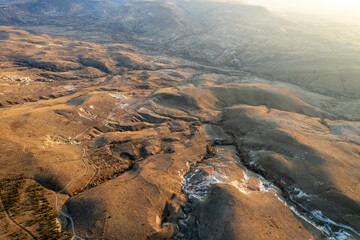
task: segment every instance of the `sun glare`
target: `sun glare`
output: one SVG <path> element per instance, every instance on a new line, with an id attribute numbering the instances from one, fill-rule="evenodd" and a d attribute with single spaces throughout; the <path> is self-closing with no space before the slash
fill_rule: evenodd
<path id="1" fill-rule="evenodd" d="M 360 2 L 356 0 L 331 0 L 333 1 L 329 1 L 331 5 L 332 3 L 333 5 L 342 7 L 354 9 L 355 8 L 360 9 Z M 325 0 L 324 3 L 324 4 L 327 3 Z"/>
<path id="2" fill-rule="evenodd" d="M 339 21 L 360 24 L 360 1 L 356 0 L 319 0 L 315 1 L 311 0 L 295 0 L 291 1 L 285 0 L 244 0 L 245 3 L 256 5 L 261 5 L 271 10 L 282 11 L 288 11 L 309 14 L 320 16 Z"/>

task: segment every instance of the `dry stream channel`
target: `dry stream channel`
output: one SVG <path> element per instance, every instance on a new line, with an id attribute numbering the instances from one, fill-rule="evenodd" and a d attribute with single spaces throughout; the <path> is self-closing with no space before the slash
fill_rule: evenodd
<path id="1" fill-rule="evenodd" d="M 262 176 L 247 168 L 236 154 L 236 150 L 235 146 L 230 145 L 226 146 L 215 146 L 218 152 L 212 157 L 207 159 L 203 159 L 196 164 L 191 166 L 191 168 L 184 177 L 182 190 L 189 204 L 194 201 L 205 201 L 209 196 L 212 187 L 216 184 L 225 184 L 230 185 L 238 189 L 241 193 L 246 194 L 253 191 L 249 185 L 249 179 L 253 177 L 259 180 L 259 188 L 261 192 L 266 192 L 273 191 L 279 200 L 286 206 L 306 225 L 308 225 L 317 239 L 341 240 L 356 239 L 360 239 L 360 233 L 354 229 L 341 223 L 337 223 L 324 216 L 321 211 L 307 208 L 301 203 L 307 201 L 310 196 L 303 192 L 298 188 L 294 188 L 293 191 L 282 190 L 275 184 L 267 180 Z M 224 152 L 233 155 L 235 163 L 243 172 L 245 176 L 241 180 L 232 178 L 231 173 L 233 170 L 223 158 Z M 192 217 L 190 213 L 184 223 L 195 223 L 191 220 Z M 185 231 L 190 231 L 197 228 L 188 224 Z M 287 191 L 285 195 L 283 191 Z M 200 234 L 197 231 L 196 235 Z M 194 222 L 198 225 L 200 223 Z"/>

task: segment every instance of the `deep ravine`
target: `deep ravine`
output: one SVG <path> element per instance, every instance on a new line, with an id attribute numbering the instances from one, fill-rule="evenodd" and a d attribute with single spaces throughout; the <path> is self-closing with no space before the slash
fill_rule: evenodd
<path id="1" fill-rule="evenodd" d="M 250 176 L 257 178 L 260 181 L 259 188 L 261 192 L 267 192 L 273 190 L 276 194 L 278 199 L 296 215 L 308 228 L 317 239 L 341 240 L 354 239 L 360 239 L 360 234 L 352 228 L 343 224 L 334 222 L 326 217 L 319 211 L 315 209 L 306 209 L 301 203 L 301 201 L 306 201 L 306 194 L 299 189 L 295 189 L 291 193 L 282 185 L 278 186 L 279 184 L 271 182 L 261 175 L 261 171 L 257 171 L 254 167 L 249 164 L 249 159 L 245 159 L 244 156 L 250 156 L 250 154 L 244 152 L 244 150 L 239 150 L 238 146 L 230 145 L 214 145 L 215 148 L 222 148 L 233 149 L 236 153 L 239 159 L 235 159 L 236 165 L 244 171 L 244 179 L 230 179 L 223 170 L 218 170 L 219 165 L 213 163 L 205 158 L 190 166 L 190 170 L 184 175 L 182 190 L 188 201 L 182 207 L 186 217 L 178 221 L 179 233 L 174 239 L 199 239 L 199 222 L 195 215 L 192 211 L 191 206 L 194 201 L 203 201 L 207 199 L 212 188 L 217 184 L 225 184 L 232 185 L 245 194 L 250 191 L 248 181 Z M 209 167 L 213 168 L 213 174 L 209 174 L 209 171 L 203 170 Z M 214 158 L 219 157 L 216 152 Z"/>

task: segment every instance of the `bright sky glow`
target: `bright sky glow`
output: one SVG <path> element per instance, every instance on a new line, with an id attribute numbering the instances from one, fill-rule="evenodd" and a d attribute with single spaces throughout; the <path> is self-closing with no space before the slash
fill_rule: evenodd
<path id="1" fill-rule="evenodd" d="M 360 24 L 360 0 L 244 0 L 245 3 L 256 5 L 261 5 L 271 10 L 284 11 L 288 11 L 309 14 L 315 15 L 328 18 L 342 22 L 355 23 Z"/>

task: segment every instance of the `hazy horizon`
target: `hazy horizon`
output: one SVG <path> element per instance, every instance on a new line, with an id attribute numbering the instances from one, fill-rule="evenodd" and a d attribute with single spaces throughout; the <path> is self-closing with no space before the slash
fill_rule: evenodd
<path id="1" fill-rule="evenodd" d="M 265 7 L 272 11 L 290 12 L 294 12 L 302 14 L 310 14 L 319 17 L 340 22 L 354 24 L 360 24 L 360 1 L 352 0 L 320 0 L 316 1 L 306 0 L 296 0 L 292 1 L 282 0 L 245 0 L 241 2 L 253 5 L 260 5 Z"/>

